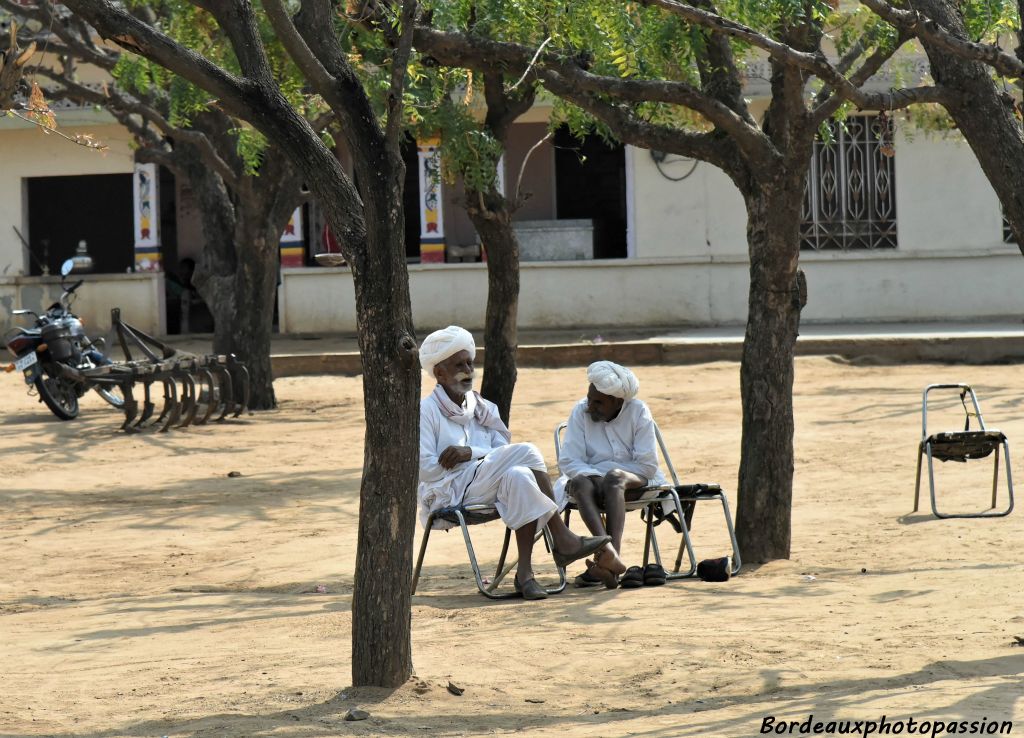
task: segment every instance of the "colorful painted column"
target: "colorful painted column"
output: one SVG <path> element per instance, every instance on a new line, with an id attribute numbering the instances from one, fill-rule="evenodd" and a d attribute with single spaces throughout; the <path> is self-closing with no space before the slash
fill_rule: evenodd
<path id="1" fill-rule="evenodd" d="M 161 271 L 161 256 L 159 230 L 159 215 L 158 172 L 155 164 L 145 164 L 135 163 L 133 181 L 134 225 L 135 236 L 134 241 L 135 271 Z"/>
<path id="2" fill-rule="evenodd" d="M 418 163 L 421 231 L 420 240 L 420 263 L 443 263 L 445 259 L 445 248 L 441 191 L 439 138 L 418 141 Z"/>
<path id="3" fill-rule="evenodd" d="M 303 223 L 302 206 L 299 206 L 293 213 L 280 238 L 280 263 L 282 268 L 301 267 L 305 265 L 305 244 L 303 234 Z"/>

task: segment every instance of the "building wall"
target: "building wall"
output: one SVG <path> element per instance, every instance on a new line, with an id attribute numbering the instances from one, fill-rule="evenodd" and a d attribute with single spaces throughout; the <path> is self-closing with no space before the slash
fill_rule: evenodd
<path id="1" fill-rule="evenodd" d="M 164 277 L 163 273 L 139 272 L 130 274 L 86 275 L 71 307 L 72 311 L 83 320 L 87 334 L 92 337 L 109 336 L 111 329 L 111 308 L 120 307 L 122 320 L 151 335 L 162 335 L 165 329 L 164 314 Z M 29 327 L 32 323 L 32 316 L 18 317 L 11 315 L 16 308 L 28 309 L 40 313 L 59 298 L 62 292 L 58 277 L 0 277 L 0 336 L 14 325 Z"/>
<path id="2" fill-rule="evenodd" d="M 125 129 L 90 111 L 60 111 L 58 121 L 61 130 L 69 136 L 87 132 L 110 148 L 105 154 L 82 147 L 17 120 L 7 119 L 0 121 L 0 229 L 0 276 L 13 276 L 28 272 L 27 252 L 14 230 L 14 226 L 27 238 L 27 205 L 25 201 L 23 179 L 32 177 L 96 174 L 132 173 L 133 157 L 129 145 L 130 137 Z"/>

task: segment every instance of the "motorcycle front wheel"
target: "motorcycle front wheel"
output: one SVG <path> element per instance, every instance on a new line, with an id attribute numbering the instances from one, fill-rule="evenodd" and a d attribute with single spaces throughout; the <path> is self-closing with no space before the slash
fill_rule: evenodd
<path id="1" fill-rule="evenodd" d="M 57 418 L 66 421 L 75 419 L 79 413 L 79 407 L 77 390 L 74 383 L 66 379 L 50 377 L 44 375 L 35 381 L 35 386 L 42 400 Z"/>
<path id="2" fill-rule="evenodd" d="M 108 403 L 116 409 L 123 409 L 124 405 L 124 398 L 119 387 L 94 387 L 95 391 Z"/>

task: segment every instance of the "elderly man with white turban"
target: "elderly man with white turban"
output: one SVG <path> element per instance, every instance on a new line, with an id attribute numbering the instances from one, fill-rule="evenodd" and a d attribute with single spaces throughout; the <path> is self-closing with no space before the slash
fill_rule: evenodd
<path id="1" fill-rule="evenodd" d="M 562 474 L 555 486 L 556 498 L 564 504 L 569 497 L 577 503 L 583 521 L 594 535 L 611 534 L 611 543 L 593 562 L 587 561 L 588 571 L 576 578 L 576 586 L 593 586 L 602 583 L 613 589 L 626 568 L 618 556 L 622 540 L 625 516 L 625 500 L 638 498 L 637 488 L 666 483 L 658 464 L 654 420 L 646 404 L 636 398 L 640 383 L 629 369 L 609 361 L 599 361 L 590 365 L 587 373 L 589 385 L 587 396 L 576 404 L 569 417 L 557 461 Z M 660 577 L 651 575 L 649 583 L 664 583 L 664 571 Z M 606 526 L 601 519 L 602 509 L 606 516 Z"/>
<path id="2" fill-rule="evenodd" d="M 505 524 L 515 531 L 519 558 L 515 586 L 526 599 L 545 599 L 547 594 L 534 577 L 532 569 L 532 551 L 538 527 L 546 525 L 553 537 L 555 563 L 562 567 L 593 553 L 607 544 L 610 539 L 608 535 L 581 538 L 570 531 L 558 516 L 553 491 L 543 458 L 536 446 L 526 443 L 510 444 L 511 434 L 501 419 L 496 406 L 473 391 L 475 344 L 471 334 L 456 325 L 428 335 L 419 350 L 422 369 L 438 383 L 429 396 L 421 400 L 419 500 L 421 522 L 425 525 L 430 512 L 447 506 L 477 504 L 494 505 Z"/>

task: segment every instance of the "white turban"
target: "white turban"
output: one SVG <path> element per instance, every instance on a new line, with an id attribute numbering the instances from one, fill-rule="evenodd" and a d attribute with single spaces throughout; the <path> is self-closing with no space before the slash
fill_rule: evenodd
<path id="1" fill-rule="evenodd" d="M 633 372 L 622 366 L 609 361 L 599 361 L 590 365 L 587 372 L 588 380 L 595 388 L 600 393 L 629 400 L 635 398 L 639 389 L 639 382 Z"/>
<path id="2" fill-rule="evenodd" d="M 422 370 L 433 377 L 433 371 L 435 366 L 459 352 L 466 349 L 474 359 L 476 354 L 476 347 L 472 335 L 466 330 L 457 326 L 448 326 L 447 328 L 433 332 L 424 339 L 419 349 L 419 356 Z"/>

